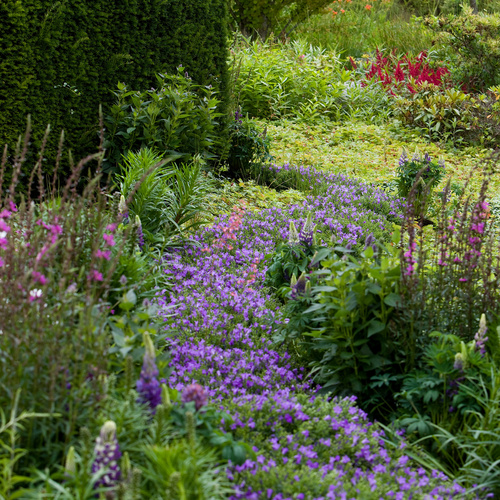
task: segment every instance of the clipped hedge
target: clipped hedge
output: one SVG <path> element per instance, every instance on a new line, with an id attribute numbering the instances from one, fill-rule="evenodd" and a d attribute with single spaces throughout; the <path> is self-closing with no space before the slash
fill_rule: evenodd
<path id="1" fill-rule="evenodd" d="M 98 109 L 101 102 L 106 109 L 116 98 L 111 91 L 116 89 L 118 82 L 123 82 L 133 89 L 144 90 L 155 86 L 157 73 L 175 73 L 178 66 L 182 64 L 196 83 L 215 86 L 221 93 L 218 97 L 225 101 L 228 79 L 227 62 L 227 0 L 85 0 L 3 0 L 0 4 L 0 101 L 0 145 L 8 143 L 11 153 L 18 137 L 26 128 L 26 115 L 31 114 L 34 131 L 33 140 L 39 147 L 46 125 L 50 123 L 53 133 L 46 152 L 46 170 L 50 170 L 56 152 L 60 129 L 65 129 L 66 145 L 70 145 L 76 158 L 95 152 L 98 139 Z"/>

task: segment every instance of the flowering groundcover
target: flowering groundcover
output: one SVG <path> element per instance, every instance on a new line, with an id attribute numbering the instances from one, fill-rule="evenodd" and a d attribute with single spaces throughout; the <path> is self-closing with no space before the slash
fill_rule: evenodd
<path id="1" fill-rule="evenodd" d="M 404 447 L 390 449 L 382 439 L 383 433 L 356 405 L 354 397 L 340 400 L 317 395 L 303 368 L 294 366 L 291 355 L 272 345 L 271 336 L 276 326 L 285 320 L 275 299 L 262 285 L 266 270 L 266 258 L 287 236 L 290 221 L 300 228 L 311 210 L 320 241 L 340 243 L 354 247 L 362 244 L 370 233 L 382 238 L 388 237 L 392 224 L 387 218 L 399 218 L 399 201 L 391 201 L 385 193 L 359 181 L 339 175 L 329 175 L 309 168 L 270 166 L 274 175 L 290 172 L 300 177 L 316 195 L 308 197 L 304 204 L 282 209 L 272 208 L 258 212 L 245 211 L 244 204 L 195 235 L 199 247 L 187 247 L 164 258 L 165 271 L 176 284 L 173 290 L 159 295 L 158 302 L 163 308 L 166 328 L 171 338 L 172 371 L 168 381 L 169 386 L 180 390 L 193 382 L 206 385 L 211 399 L 234 416 L 232 429 L 236 437 L 254 444 L 256 459 L 232 468 L 229 474 L 236 487 L 232 499 L 344 499 L 469 498 L 462 487 L 450 481 L 439 471 L 429 472 L 415 465 L 404 453 Z"/>

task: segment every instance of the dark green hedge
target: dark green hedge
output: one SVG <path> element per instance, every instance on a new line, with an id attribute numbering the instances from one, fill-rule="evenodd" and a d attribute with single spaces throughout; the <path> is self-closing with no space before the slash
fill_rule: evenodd
<path id="1" fill-rule="evenodd" d="M 56 149 L 60 130 L 65 129 L 66 147 L 71 147 L 76 158 L 96 151 L 99 103 L 107 106 L 115 100 L 111 92 L 116 89 L 118 81 L 125 82 L 131 89 L 144 90 L 156 85 L 155 74 L 162 72 L 176 72 L 176 67 L 182 64 L 196 83 L 216 86 L 220 91 L 222 100 L 226 101 L 228 78 L 227 65 L 227 0 L 1 0 L 0 6 L 0 144 L 9 144 L 11 151 L 19 135 L 25 130 L 27 114 L 32 116 L 34 146 L 39 146 L 45 127 L 49 122 L 53 131 L 47 152 L 46 170 L 50 170 Z"/>

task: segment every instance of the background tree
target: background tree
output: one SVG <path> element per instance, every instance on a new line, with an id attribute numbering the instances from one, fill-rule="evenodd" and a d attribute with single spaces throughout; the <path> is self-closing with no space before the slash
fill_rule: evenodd
<path id="1" fill-rule="evenodd" d="M 231 4 L 231 15 L 241 31 L 243 35 L 249 37 L 253 40 L 259 38 L 264 41 L 272 34 L 278 38 L 287 37 L 300 23 L 304 21 L 312 14 L 321 12 L 325 7 L 331 3 L 332 0 L 233 0 Z"/>

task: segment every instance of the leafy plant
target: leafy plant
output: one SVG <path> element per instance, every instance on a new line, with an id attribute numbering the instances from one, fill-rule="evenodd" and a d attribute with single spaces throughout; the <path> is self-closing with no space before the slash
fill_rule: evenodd
<path id="1" fill-rule="evenodd" d="M 145 449 L 146 463 L 142 470 L 147 483 L 146 491 L 149 498 L 160 499 L 166 495 L 170 498 L 176 498 L 180 500 L 200 500 L 208 498 L 216 500 L 225 499 L 232 490 L 229 480 L 225 476 L 223 468 L 217 464 L 215 451 L 198 444 L 193 446 L 183 439 L 165 446 L 152 446 Z"/>
<path id="2" fill-rule="evenodd" d="M 500 31 L 500 18 L 496 15 L 482 13 L 474 14 L 471 8 L 465 7 L 460 16 L 432 17 L 425 20 L 425 24 L 437 34 L 439 45 L 445 48 L 446 55 L 453 61 L 452 70 L 452 75 L 457 83 L 462 83 L 468 91 L 483 91 L 489 87 L 500 83 L 500 48 L 497 42 Z"/>
<path id="3" fill-rule="evenodd" d="M 311 303 L 308 308 L 299 312 L 300 318 L 291 317 L 289 323 L 282 329 L 285 340 L 293 339 L 299 332 L 302 337 L 298 350 L 309 350 L 316 379 L 325 390 L 331 390 L 338 394 L 351 393 L 358 395 L 373 408 L 382 403 L 385 397 L 390 400 L 390 387 L 401 375 L 401 363 L 405 358 L 411 363 L 415 349 L 401 333 L 394 333 L 390 327 L 395 312 L 402 304 L 399 292 L 400 269 L 398 252 L 383 247 L 375 246 L 373 241 L 368 241 L 365 249 L 357 259 L 340 247 L 325 257 L 326 251 L 320 252 L 310 261 L 313 266 L 320 263 L 320 269 L 311 273 L 310 293 L 297 294 L 287 306 L 287 312 L 295 312 L 294 301 Z M 296 320 L 304 322 L 305 329 L 298 331 Z"/>
<path id="4" fill-rule="evenodd" d="M 18 447 L 19 431 L 24 430 L 23 423 L 27 419 L 48 417 L 51 415 L 40 413 L 28 412 L 24 411 L 18 414 L 19 399 L 21 390 L 20 389 L 15 393 L 11 408 L 10 417 L 7 421 L 5 414 L 0 407 L 0 499 L 11 499 L 22 498 L 25 492 L 20 489 L 20 485 L 28 481 L 29 477 L 23 476 L 16 473 L 16 468 L 19 461 L 29 451 Z"/>
<path id="5" fill-rule="evenodd" d="M 270 146 L 270 139 L 267 135 L 267 129 L 259 130 L 257 124 L 247 116 L 245 118 L 239 111 L 235 111 L 235 120 L 230 125 L 230 130 L 231 146 L 226 161 L 230 175 L 234 178 L 241 177 L 244 181 L 251 177 L 257 177 L 260 165 L 273 159 L 269 152 Z"/>
<path id="6" fill-rule="evenodd" d="M 489 171 L 498 160 L 494 154 L 483 167 L 483 183 L 479 195 L 466 197 L 467 184 L 463 196 L 454 204 L 456 208 L 450 210 L 450 183 L 445 188 L 434 231 L 428 231 L 421 226 L 416 227 L 414 221 L 416 215 L 412 209 L 412 192 L 409 197 L 407 211 L 402 233 L 405 237 L 402 241 L 401 266 L 403 271 L 401 291 L 405 298 L 406 308 L 406 324 L 416 328 L 414 335 L 419 337 L 435 330 L 451 332 L 466 341 L 472 339 L 481 314 L 485 311 L 490 321 L 494 321 L 500 297 L 498 293 L 499 265 L 496 238 L 489 210 L 489 204 L 486 200 L 490 176 Z"/>
<path id="7" fill-rule="evenodd" d="M 311 260 L 319 248 L 317 244 L 315 230 L 316 226 L 312 222 L 312 214 L 310 212 L 299 234 L 293 222 L 290 223 L 288 241 L 277 246 L 275 252 L 267 257 L 270 262 L 270 264 L 266 272 L 265 284 L 272 287 L 279 292 L 283 293 L 283 285 L 288 285 L 293 276 L 296 282 L 298 277 L 309 271 Z"/>
<path id="8" fill-rule="evenodd" d="M 360 107 L 359 103 L 352 103 L 351 88 L 348 83 L 352 74 L 342 66 L 339 55 L 334 52 L 327 53 L 324 49 L 308 46 L 300 42 L 292 42 L 291 44 L 273 43 L 262 44 L 254 43 L 240 49 L 232 64 L 238 68 L 234 91 L 243 112 L 253 117 L 277 119 L 288 116 L 308 120 L 320 121 L 327 119 L 339 120 L 348 113 L 350 103 L 356 110 Z"/>
<path id="9" fill-rule="evenodd" d="M 434 187 L 439 184 L 445 174 L 445 169 L 444 160 L 432 161 L 430 156 L 427 153 L 422 157 L 417 151 L 410 160 L 404 149 L 399 161 L 397 171 L 397 183 L 399 196 L 407 198 L 411 190 L 413 190 L 411 200 L 413 213 L 423 219 L 427 213 L 427 209 L 432 200 Z"/>
<path id="10" fill-rule="evenodd" d="M 129 151 L 135 152 L 144 147 L 155 149 L 161 154 L 173 155 L 185 161 L 199 155 L 205 159 L 213 158 L 217 140 L 217 118 L 221 116 L 217 109 L 220 103 L 216 96 L 215 90 L 210 87 L 202 87 L 193 83 L 183 68 L 179 66 L 177 75 L 165 75 L 161 74 L 157 76 L 158 88 L 144 91 L 129 90 L 125 84 L 120 83 L 115 94 L 117 101 L 110 109 L 110 114 L 105 117 L 106 132 L 104 146 L 107 152 L 103 167 L 105 172 L 116 172 L 118 165 Z"/>
<path id="11" fill-rule="evenodd" d="M 483 314 L 475 339 L 467 343 L 452 334 L 433 333 L 434 342 L 428 346 L 421 368 L 405 376 L 401 393 L 395 396 L 401 405 L 399 423 L 406 428 L 408 437 L 425 449 L 427 455 L 442 462 L 444 468 L 452 474 L 458 474 L 462 482 L 474 492 L 490 488 L 497 492 L 500 487 L 500 477 L 494 472 L 499 456 L 498 444 L 495 439 L 499 416 L 498 400 L 499 382 L 494 358 L 498 356 L 498 340 L 488 343 L 488 336 L 493 340 L 496 332 L 486 335 L 488 328 Z"/>
<path id="12" fill-rule="evenodd" d="M 202 172 L 203 161 L 197 156 L 188 164 L 166 167 L 173 157 L 162 159 L 162 155 L 155 152 L 149 148 L 144 148 L 136 152 L 129 152 L 124 158 L 121 168 L 121 173 L 117 174 L 123 199 L 123 206 L 120 214 L 124 223 L 138 219 L 146 242 L 150 245 L 165 245 L 174 246 L 180 237 L 204 223 L 204 200 L 209 187 L 209 182 Z"/>

